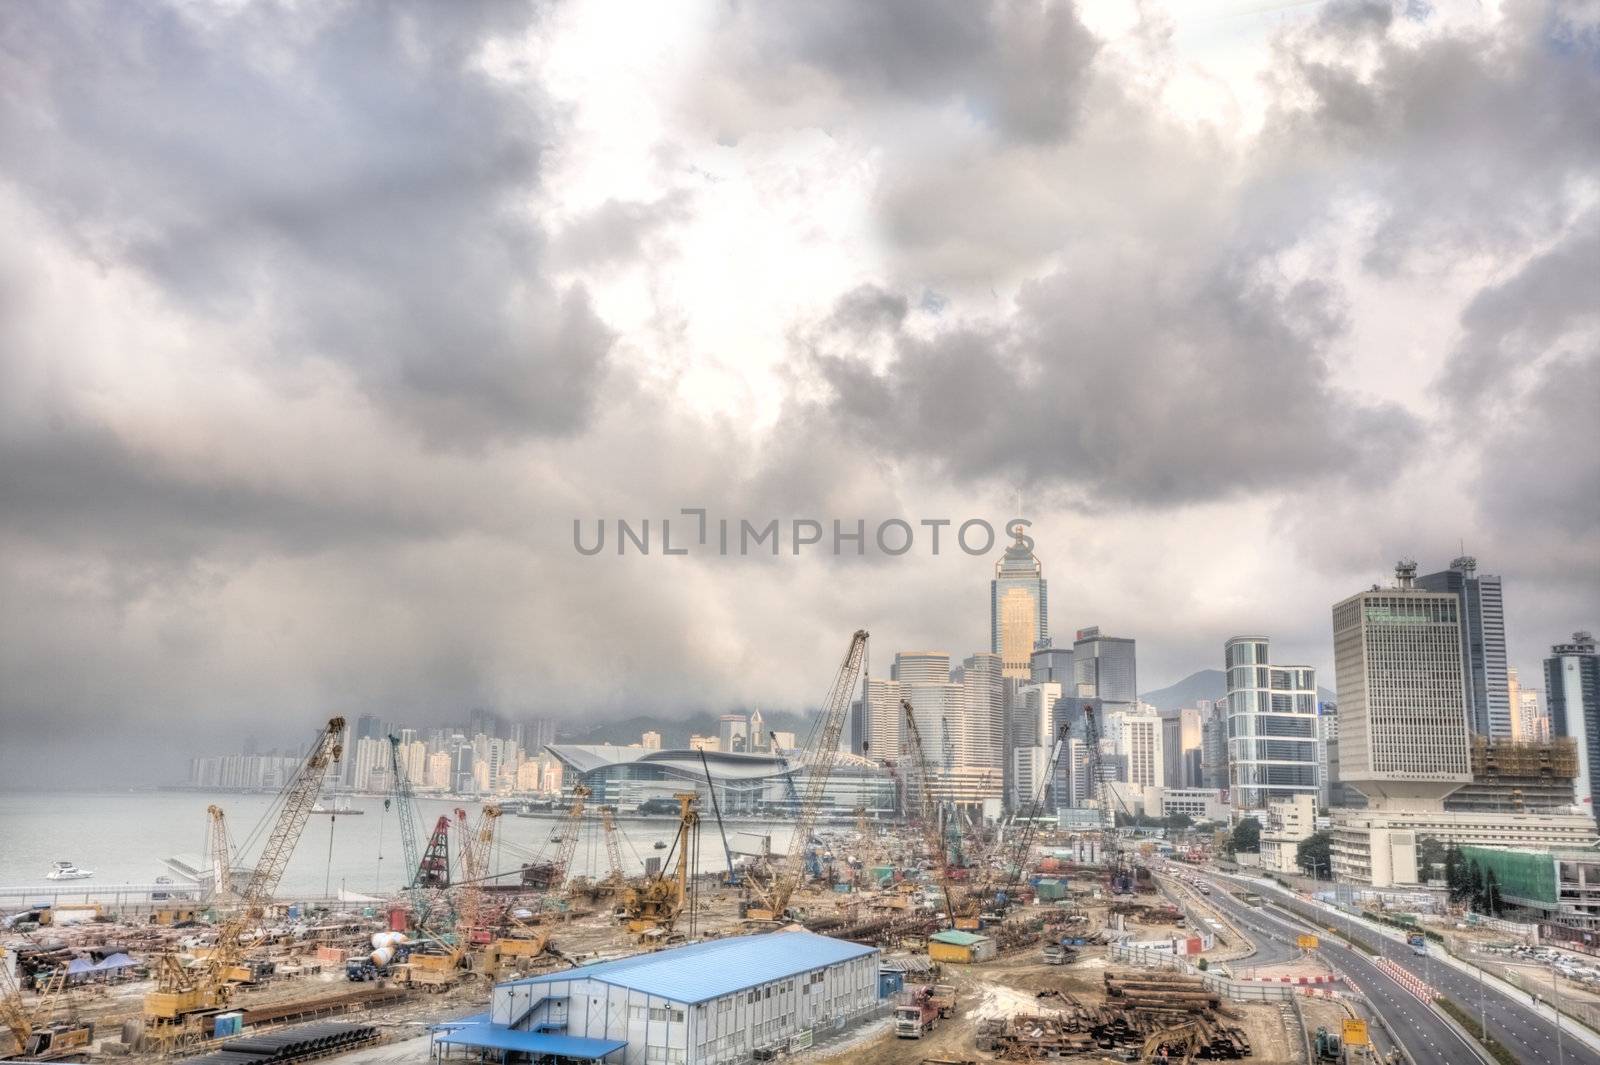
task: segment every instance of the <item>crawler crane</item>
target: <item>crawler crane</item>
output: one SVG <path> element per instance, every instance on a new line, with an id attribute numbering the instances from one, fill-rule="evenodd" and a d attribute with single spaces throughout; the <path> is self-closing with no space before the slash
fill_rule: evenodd
<path id="1" fill-rule="evenodd" d="M 258 860 L 241 895 L 239 908 L 220 926 L 216 942 L 199 966 L 184 966 L 174 953 L 162 954 L 156 966 L 156 989 L 144 998 L 145 1037 L 161 1049 L 202 1036 L 202 1019 L 226 1006 L 233 996 L 234 983 L 250 980 L 244 936 L 249 927 L 264 916 L 306 824 L 329 769 L 341 756 L 345 719 L 332 718 L 319 733 L 309 753 L 283 795 L 283 803 Z"/>

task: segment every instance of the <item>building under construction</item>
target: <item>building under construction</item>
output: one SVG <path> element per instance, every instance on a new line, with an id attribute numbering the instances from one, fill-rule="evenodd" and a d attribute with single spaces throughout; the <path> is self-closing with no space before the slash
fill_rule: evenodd
<path id="1" fill-rule="evenodd" d="M 1578 768 L 1576 740 L 1563 736 L 1548 742 L 1524 742 L 1473 736 L 1470 752 L 1471 782 L 1445 799 L 1446 810 L 1457 812 L 1515 812 L 1549 810 L 1573 805 Z"/>

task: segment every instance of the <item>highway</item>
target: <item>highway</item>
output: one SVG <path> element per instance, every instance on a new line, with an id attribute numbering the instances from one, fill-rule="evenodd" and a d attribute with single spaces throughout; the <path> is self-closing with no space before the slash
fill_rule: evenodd
<path id="1" fill-rule="evenodd" d="M 1416 1065 L 1465 1065 L 1478 1060 L 1473 1047 L 1464 1040 L 1430 1008 L 1376 967 L 1361 951 L 1343 945 L 1324 935 L 1318 951 L 1334 970 L 1356 982 L 1373 1012 L 1382 1020 L 1387 1038 L 1400 1044 Z M 1262 937 L 1292 937 L 1312 930 L 1290 917 L 1270 909 L 1245 906 L 1228 891 L 1230 885 L 1214 880 L 1212 894 L 1206 899 L 1248 933 Z"/>
<path id="2" fill-rule="evenodd" d="M 1474 1017 L 1481 1011 L 1489 1034 L 1512 1052 L 1518 1062 L 1546 1065 L 1600 1065 L 1600 1054 L 1568 1033 L 1562 1035 L 1558 1049 L 1555 1023 L 1535 1014 L 1523 997 L 1508 995 L 1448 965 L 1414 953 L 1407 944 L 1389 939 L 1357 922 L 1356 934 L 1380 950 L 1382 955 L 1437 989 Z M 1354 950 L 1324 934 L 1320 950 L 1335 968 L 1357 980 L 1376 1008 L 1383 999 L 1382 1016 L 1421 1065 L 1426 1060 L 1447 1060 L 1434 1055 L 1440 1050 L 1453 1053 L 1459 1063 L 1462 1040 L 1430 1010 L 1420 1008 L 1416 998 L 1378 970 L 1363 952 Z M 1271 905 L 1253 910 L 1229 896 L 1220 903 L 1232 917 L 1241 912 L 1249 919 L 1272 922 L 1283 930 L 1325 932 L 1327 924 L 1338 926 L 1338 918 L 1272 885 L 1253 886 Z M 1412 1032 L 1423 1032 L 1422 1042 L 1431 1049 L 1426 1059 L 1413 1048 Z M 1297 921 L 1297 915 L 1308 915 L 1306 922 Z M 1213 900 L 1227 892 L 1213 891 Z M 1398 1020 L 1389 1017 L 1391 1006 Z"/>

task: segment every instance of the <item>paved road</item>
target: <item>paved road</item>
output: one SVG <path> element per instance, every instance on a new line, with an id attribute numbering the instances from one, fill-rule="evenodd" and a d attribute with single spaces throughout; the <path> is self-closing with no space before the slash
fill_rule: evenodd
<path id="1" fill-rule="evenodd" d="M 1229 958 L 1226 963 L 1237 974 L 1244 975 L 1248 969 L 1298 961 L 1303 953 L 1295 943 L 1293 937 L 1258 931 L 1249 936 L 1253 951 L 1237 958 Z M 1168 897 L 1179 904 L 1188 915 L 1195 931 L 1203 932 L 1212 927 L 1204 923 L 1204 917 L 1209 915 L 1205 908 L 1218 893 L 1208 896 L 1201 895 L 1189 885 L 1175 879 L 1163 882 Z M 1225 928 L 1220 934 L 1230 941 Z"/>
<path id="2" fill-rule="evenodd" d="M 1429 956 L 1417 956 L 1405 943 L 1392 940 L 1366 929 L 1364 939 L 1383 950 L 1383 955 L 1439 990 L 1471 1014 L 1482 1012 L 1489 1034 L 1509 1049 L 1520 1063 L 1531 1065 L 1600 1065 L 1600 1053 L 1566 1033 L 1558 1035 L 1555 1023 L 1533 1012 L 1528 1001 L 1519 995 L 1509 995 L 1458 970 L 1443 962 L 1436 962 Z M 1316 925 L 1326 925 L 1334 917 L 1297 897 L 1268 885 L 1258 889 L 1272 904 L 1307 916 Z"/>
<path id="3" fill-rule="evenodd" d="M 1373 1012 L 1382 1020 L 1389 1038 L 1401 1044 L 1417 1065 L 1463 1065 L 1478 1061 L 1472 1048 L 1429 1007 L 1386 975 L 1363 953 L 1324 936 L 1319 949 L 1329 965 L 1358 984 Z M 1260 935 L 1293 936 L 1309 930 L 1304 924 L 1272 907 L 1249 907 L 1238 901 L 1219 884 L 1209 899 L 1245 929 Z"/>

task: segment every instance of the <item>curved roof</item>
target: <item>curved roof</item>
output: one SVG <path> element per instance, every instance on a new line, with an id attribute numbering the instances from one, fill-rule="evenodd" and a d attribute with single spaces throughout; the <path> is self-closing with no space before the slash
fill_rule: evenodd
<path id="1" fill-rule="evenodd" d="M 751 780 L 782 776 L 794 769 L 775 756 L 686 749 L 657 750 L 638 747 L 556 744 L 545 748 L 565 765 L 584 774 L 622 765 L 646 765 L 688 776 L 703 777 L 705 766 L 709 766 L 713 776 L 727 780 Z"/>

